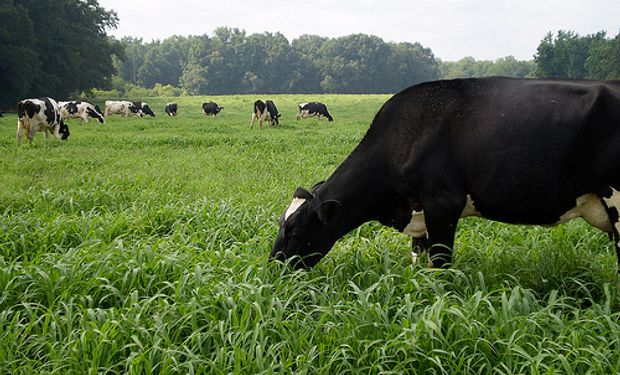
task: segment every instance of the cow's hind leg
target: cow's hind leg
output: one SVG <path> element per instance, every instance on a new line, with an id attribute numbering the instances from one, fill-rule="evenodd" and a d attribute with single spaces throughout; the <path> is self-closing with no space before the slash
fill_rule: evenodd
<path id="1" fill-rule="evenodd" d="M 610 187 L 603 195 L 602 199 L 603 205 L 604 205 L 611 224 L 611 231 L 614 244 L 616 250 L 617 258 L 618 263 L 617 272 L 620 273 L 620 191 L 619 191 L 612 187 Z"/>

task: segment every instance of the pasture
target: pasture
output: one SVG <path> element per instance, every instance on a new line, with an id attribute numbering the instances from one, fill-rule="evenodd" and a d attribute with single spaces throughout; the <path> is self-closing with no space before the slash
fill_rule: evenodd
<path id="1" fill-rule="evenodd" d="M 105 124 L 70 119 L 71 135 L 66 143 L 37 133 L 32 145 L 15 145 L 16 115 L 5 114 L 0 123 L 0 374 L 108 374 L 278 373 L 321 374 L 356 373 L 610 374 L 620 372 L 620 300 L 617 287 L 616 256 L 606 236 L 579 220 L 551 229 L 506 225 L 473 218 L 460 221 L 452 270 L 433 270 L 411 265 L 409 237 L 375 223 L 368 223 L 340 240 L 327 258 L 311 271 L 294 272 L 266 261 L 277 231 L 277 219 L 286 208 L 297 185 L 308 188 L 329 176 L 359 142 L 387 95 L 270 95 L 282 114 L 281 127 L 249 130 L 252 104 L 257 95 L 215 97 L 143 98 L 156 112 L 156 118 L 108 118 Z M 297 102 L 317 99 L 327 104 L 336 121 L 295 120 Z M 210 99 L 225 107 L 217 118 L 203 118 L 199 104 Z M 167 101 L 179 102 L 179 117 L 170 119 L 162 111 Z"/>

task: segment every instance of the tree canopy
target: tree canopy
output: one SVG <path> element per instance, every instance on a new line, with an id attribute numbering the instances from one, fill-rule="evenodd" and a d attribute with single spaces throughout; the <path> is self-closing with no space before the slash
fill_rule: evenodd
<path id="1" fill-rule="evenodd" d="M 99 6 L 97 0 L 0 0 L 0 88 L 0 105 L 11 106 L 22 97 L 43 95 L 64 98 L 74 92 L 106 85 L 115 72 L 112 63 L 112 55 L 122 53 L 121 44 L 106 35 L 106 30 L 115 27 L 118 21 L 116 14 Z"/>

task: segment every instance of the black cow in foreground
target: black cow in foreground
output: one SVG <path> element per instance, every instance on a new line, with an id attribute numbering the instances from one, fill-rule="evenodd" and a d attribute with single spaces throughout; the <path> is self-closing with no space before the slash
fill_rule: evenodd
<path id="1" fill-rule="evenodd" d="M 251 130 L 257 118 L 259 121 L 259 125 L 262 130 L 263 126 L 263 122 L 266 120 L 269 121 L 270 125 L 274 126 L 279 125 L 279 118 L 282 116 L 278 112 L 277 108 L 274 102 L 270 100 L 263 101 L 261 100 L 256 100 L 254 103 L 251 124 Z"/>
<path id="2" fill-rule="evenodd" d="M 18 144 L 21 143 L 24 131 L 30 144 L 37 131 L 43 131 L 47 139 L 49 131 L 58 139 L 66 140 L 70 134 L 69 127 L 63 122 L 58 104 L 54 99 L 46 97 L 42 99 L 25 99 L 18 102 L 17 108 L 18 112 L 17 131 L 17 138 Z"/>
<path id="3" fill-rule="evenodd" d="M 363 223 L 375 220 L 409 234 L 421 249 L 429 247 L 433 267 L 445 267 L 451 263 L 455 231 L 460 217 L 479 216 L 498 221 L 517 224 L 556 225 L 577 217 L 611 235 L 620 259 L 620 81 L 522 80 L 496 77 L 430 82 L 413 86 L 395 95 L 382 106 L 362 141 L 329 178 L 310 191 L 298 187 L 291 204 L 281 218 L 280 228 L 270 257 L 281 260 L 297 257 L 290 264 L 295 267 L 311 267 L 326 255 L 338 239 Z"/>
<path id="4" fill-rule="evenodd" d="M 136 111 L 137 110 L 141 115 L 139 116 L 149 115 L 153 117 L 156 117 L 155 113 L 151 110 L 148 104 L 144 102 L 132 102 L 133 105 Z"/>
<path id="5" fill-rule="evenodd" d="M 178 107 L 177 103 L 170 102 L 165 105 L 165 113 L 173 117 L 177 115 Z"/>
<path id="6" fill-rule="evenodd" d="M 329 122 L 333 121 L 333 117 L 329 113 L 325 104 L 318 102 L 310 102 L 308 103 L 300 103 L 298 106 L 298 111 L 297 120 L 317 116 L 321 119 L 325 116 Z"/>
<path id="7" fill-rule="evenodd" d="M 219 105 L 214 102 L 210 101 L 211 102 L 203 103 L 202 106 L 204 116 L 210 116 L 215 117 L 224 107 L 219 106 Z"/>

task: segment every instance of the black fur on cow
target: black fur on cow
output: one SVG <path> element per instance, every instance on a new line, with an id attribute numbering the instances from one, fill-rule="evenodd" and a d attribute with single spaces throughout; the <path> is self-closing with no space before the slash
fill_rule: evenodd
<path id="1" fill-rule="evenodd" d="M 212 101 L 204 103 L 203 102 L 202 107 L 204 116 L 208 116 L 209 115 L 213 117 L 214 117 L 225 107 L 221 106 L 220 106 L 216 103 Z"/>
<path id="2" fill-rule="evenodd" d="M 142 114 L 143 115 L 149 115 L 153 117 L 156 117 L 155 113 L 151 110 L 148 104 L 144 102 L 132 102 L 134 108 L 130 108 L 131 111 L 135 113 L 137 112 Z"/>
<path id="3" fill-rule="evenodd" d="M 254 124 L 257 119 L 259 120 L 259 125 L 262 130 L 263 126 L 263 121 L 268 120 L 270 125 L 275 126 L 279 125 L 279 119 L 281 116 L 274 102 L 270 100 L 262 101 L 264 100 L 256 100 L 254 103 L 251 124 L 251 130 Z"/>
<path id="4" fill-rule="evenodd" d="M 165 106 L 165 113 L 173 117 L 177 115 L 178 107 L 177 103 L 170 102 L 172 103 L 167 103 Z"/>
<path id="5" fill-rule="evenodd" d="M 320 120 L 324 117 L 328 119 L 329 122 L 333 121 L 333 118 L 330 113 L 329 113 L 325 104 L 318 102 L 310 102 L 308 103 L 300 103 L 298 106 L 298 111 L 297 120 L 311 117 L 318 116 Z"/>
<path id="6" fill-rule="evenodd" d="M 620 81 L 522 80 L 497 77 L 430 82 L 413 86 L 395 95 L 382 106 L 362 141 L 328 179 L 311 192 L 298 187 L 290 206 L 280 220 L 280 228 L 270 257 L 281 260 L 293 259 L 293 267 L 311 267 L 326 255 L 338 239 L 363 223 L 375 220 L 411 235 L 418 245 L 429 247 L 433 267 L 445 267 L 451 263 L 455 231 L 460 217 L 477 216 L 508 223 L 521 224 L 554 225 L 578 217 L 611 235 L 620 260 L 620 223 L 618 217 L 620 205 Z"/>

